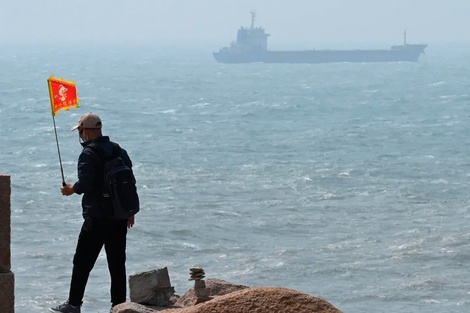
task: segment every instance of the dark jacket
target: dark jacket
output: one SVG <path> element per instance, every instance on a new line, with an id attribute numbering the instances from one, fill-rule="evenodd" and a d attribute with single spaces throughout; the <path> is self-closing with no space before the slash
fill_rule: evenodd
<path id="1" fill-rule="evenodd" d="M 88 146 L 92 143 L 97 146 L 105 152 L 106 157 L 111 156 L 113 147 L 113 145 L 108 136 L 102 136 L 82 143 L 83 149 L 78 160 L 78 181 L 72 186 L 76 194 L 83 194 L 82 201 L 82 214 L 84 218 L 105 218 L 109 217 L 109 211 L 111 208 L 105 206 L 102 195 L 104 180 L 104 164 L 99 155 Z M 127 165 L 132 169 L 132 163 L 126 151 L 121 148 L 121 154 L 120 156 Z"/>

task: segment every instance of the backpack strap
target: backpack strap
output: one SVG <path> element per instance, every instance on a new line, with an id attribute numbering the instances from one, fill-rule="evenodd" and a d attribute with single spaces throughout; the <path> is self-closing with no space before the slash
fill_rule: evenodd
<path id="1" fill-rule="evenodd" d="M 111 142 L 113 145 L 111 158 L 114 158 L 120 156 L 121 151 L 121 147 L 119 146 L 120 145 L 114 142 Z"/>
<path id="2" fill-rule="evenodd" d="M 102 174 L 100 174 L 104 176 L 103 177 L 101 185 L 101 190 L 100 194 L 101 194 L 100 200 L 102 211 L 105 216 L 112 216 L 112 205 L 111 200 L 109 197 L 109 190 L 105 187 L 104 178 L 105 164 L 114 158 L 119 156 L 121 152 L 121 148 L 117 143 L 111 142 L 113 145 L 110 156 L 100 145 L 96 143 L 92 142 L 85 147 L 90 148 L 97 158 L 97 160 L 100 164 L 103 170 Z"/>
<path id="3" fill-rule="evenodd" d="M 121 148 L 118 143 L 112 142 L 111 142 L 113 146 L 112 148 L 111 155 L 108 156 L 104 150 L 97 144 L 93 142 L 89 144 L 85 147 L 88 147 L 98 156 L 100 160 L 103 164 L 108 161 L 114 158 L 119 156 L 121 152 Z"/>

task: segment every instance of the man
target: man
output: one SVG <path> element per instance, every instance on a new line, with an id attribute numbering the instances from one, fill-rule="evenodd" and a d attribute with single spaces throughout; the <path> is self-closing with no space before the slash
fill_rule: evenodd
<path id="1" fill-rule="evenodd" d="M 126 301 L 127 280 L 125 267 L 126 255 L 126 239 L 127 229 L 134 225 L 134 217 L 127 219 L 113 219 L 109 216 L 112 208 L 104 199 L 103 195 L 104 175 L 104 162 L 101 155 L 110 156 L 115 145 L 108 137 L 102 135 L 102 123 L 100 117 L 92 112 L 82 115 L 77 125 L 73 127 L 72 131 L 77 129 L 79 133 L 79 139 L 83 148 L 78 160 L 78 181 L 74 184 L 65 184 L 61 189 L 62 195 L 69 196 L 75 193 L 79 195 L 83 194 L 82 201 L 82 213 L 84 220 L 79 236 L 75 254 L 73 260 L 73 268 L 68 301 L 49 310 L 53 312 L 70 313 L 80 313 L 85 289 L 89 275 L 96 261 L 103 246 L 105 247 L 108 266 L 111 278 L 111 311 L 114 306 Z M 132 163 L 126 151 L 121 148 L 120 156 L 127 166 L 132 167 Z M 97 147 L 102 152 L 96 153 Z"/>

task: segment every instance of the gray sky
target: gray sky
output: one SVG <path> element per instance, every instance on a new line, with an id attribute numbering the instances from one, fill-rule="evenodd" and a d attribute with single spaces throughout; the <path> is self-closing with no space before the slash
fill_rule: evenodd
<path id="1" fill-rule="evenodd" d="M 238 27 L 250 25 L 250 11 L 254 9 L 257 13 L 256 24 L 264 27 L 270 35 L 269 46 L 291 45 L 304 48 L 321 48 L 320 43 L 379 43 L 392 44 L 401 43 L 406 28 L 409 43 L 470 43 L 470 0 L 282 0 L 10 0 L 0 0 L 0 43 L 52 43 L 58 47 L 65 43 L 104 43 L 131 44 L 140 43 L 170 45 L 205 46 L 216 47 L 228 45 L 235 38 Z"/>

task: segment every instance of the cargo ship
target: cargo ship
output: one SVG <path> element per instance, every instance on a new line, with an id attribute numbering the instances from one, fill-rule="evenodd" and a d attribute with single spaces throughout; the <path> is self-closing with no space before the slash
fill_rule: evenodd
<path id="1" fill-rule="evenodd" d="M 345 62 L 417 62 L 427 45 L 425 44 L 408 44 L 406 41 L 406 30 L 404 33 L 404 44 L 391 46 L 390 49 L 366 49 L 344 50 L 331 50 L 327 49 L 323 50 L 281 51 L 274 51 L 268 50 L 268 38 L 269 36 L 262 27 L 255 27 L 255 21 L 256 13 L 251 11 L 251 27 L 242 27 L 238 30 L 236 41 L 231 43 L 230 47 L 223 47 L 217 52 L 213 53 L 215 60 L 220 63 L 252 63 L 256 62 L 269 63 L 320 63 Z"/>

